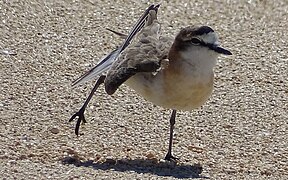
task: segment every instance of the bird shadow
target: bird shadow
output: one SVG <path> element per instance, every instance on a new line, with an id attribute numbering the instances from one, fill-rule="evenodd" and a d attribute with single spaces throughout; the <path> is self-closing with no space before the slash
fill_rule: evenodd
<path id="1" fill-rule="evenodd" d="M 140 174 L 144 173 L 148 173 L 166 177 L 168 176 L 185 179 L 186 178 L 203 178 L 210 179 L 207 177 L 201 176 L 202 170 L 202 166 L 198 164 L 190 165 L 179 164 L 179 165 L 175 162 L 164 161 L 160 161 L 156 159 L 107 159 L 104 161 L 92 161 L 94 160 L 82 161 L 75 157 L 67 156 L 61 160 L 63 164 L 71 164 L 77 167 L 88 167 L 92 168 L 96 170 L 112 170 L 122 172 L 129 171 L 129 172 L 133 171 Z"/>

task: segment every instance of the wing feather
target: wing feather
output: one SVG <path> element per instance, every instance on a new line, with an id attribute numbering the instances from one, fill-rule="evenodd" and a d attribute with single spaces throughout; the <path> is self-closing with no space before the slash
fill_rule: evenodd
<path id="1" fill-rule="evenodd" d="M 77 79 L 72 83 L 72 86 L 75 86 L 81 84 L 94 78 L 99 78 L 99 76 L 108 71 L 111 67 L 114 62 L 117 61 L 118 57 L 122 52 L 124 50 L 127 48 L 135 36 L 144 26 L 145 22 L 147 19 L 150 11 L 153 10 L 157 12 L 158 9 L 160 5 L 159 4 L 157 5 L 152 5 L 146 9 L 146 10 L 143 14 L 138 20 L 133 27 L 128 35 L 125 40 L 120 47 L 114 50 L 107 55 L 103 58 L 101 60 L 97 65 L 83 75 Z"/>

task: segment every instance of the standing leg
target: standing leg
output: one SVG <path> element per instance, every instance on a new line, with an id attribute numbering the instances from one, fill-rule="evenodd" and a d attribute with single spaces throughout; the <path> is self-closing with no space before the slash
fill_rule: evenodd
<path id="1" fill-rule="evenodd" d="M 175 157 L 172 155 L 172 147 L 173 133 L 175 122 L 176 114 L 176 110 L 173 110 L 170 118 L 170 133 L 169 146 L 168 151 L 164 159 L 170 161 L 175 160 L 179 159 Z"/>
<path id="2" fill-rule="evenodd" d="M 75 134 L 78 135 L 79 135 L 79 130 L 81 121 L 84 123 L 82 124 L 86 123 L 85 117 L 84 116 L 84 112 L 87 106 L 93 95 L 98 88 L 100 84 L 104 83 L 104 81 L 106 77 L 107 76 L 101 75 L 103 76 L 100 76 L 95 85 L 90 93 L 88 97 L 85 101 L 83 105 L 78 112 L 77 112 L 69 119 L 69 123 L 70 122 L 78 116 L 79 117 L 76 124 L 75 130 Z"/>

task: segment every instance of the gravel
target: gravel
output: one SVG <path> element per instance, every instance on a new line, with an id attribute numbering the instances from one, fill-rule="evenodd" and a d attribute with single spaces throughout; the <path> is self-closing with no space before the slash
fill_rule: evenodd
<path id="1" fill-rule="evenodd" d="M 71 89 L 71 82 L 94 65 L 101 57 L 121 43 L 121 39 L 104 29 L 109 28 L 126 33 L 149 3 L 143 0 L 126 1 L 66 0 L 31 1 L 5 0 L 0 2 L 0 118 L 1 122 L 0 131 L 0 173 L 3 179 L 151 179 L 203 178 L 218 179 L 288 179 L 288 136 L 287 132 L 288 102 L 288 40 L 288 4 L 287 0 L 271 1 L 265 0 L 189 1 L 183 0 L 163 1 L 159 13 L 164 33 L 174 36 L 180 28 L 194 24 L 208 25 L 217 31 L 222 45 L 233 52 L 233 56 L 225 57 L 221 55 L 216 70 L 215 89 L 213 95 L 203 107 L 192 112 L 179 112 L 176 121 L 174 154 L 181 159 L 176 163 L 162 161 L 168 148 L 170 110 L 155 106 L 136 94 L 126 86 L 122 86 L 113 96 L 105 95 L 103 87 L 99 89 L 89 105 L 85 115 L 88 123 L 80 127 L 81 137 L 76 137 L 74 133 L 75 122 L 68 124 L 68 119 L 82 104 L 92 87 L 93 82 Z"/>

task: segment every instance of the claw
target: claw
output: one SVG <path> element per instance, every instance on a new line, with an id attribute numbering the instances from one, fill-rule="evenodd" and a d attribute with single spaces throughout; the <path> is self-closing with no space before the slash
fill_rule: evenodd
<path id="1" fill-rule="evenodd" d="M 77 116 L 79 117 L 77 121 L 75 129 L 75 133 L 78 137 L 79 133 L 79 132 L 81 121 L 83 125 L 84 124 L 88 121 L 85 120 L 84 113 L 84 109 L 83 111 L 81 107 L 81 109 L 73 115 L 72 116 L 69 120 L 69 122 L 73 121 Z"/>

